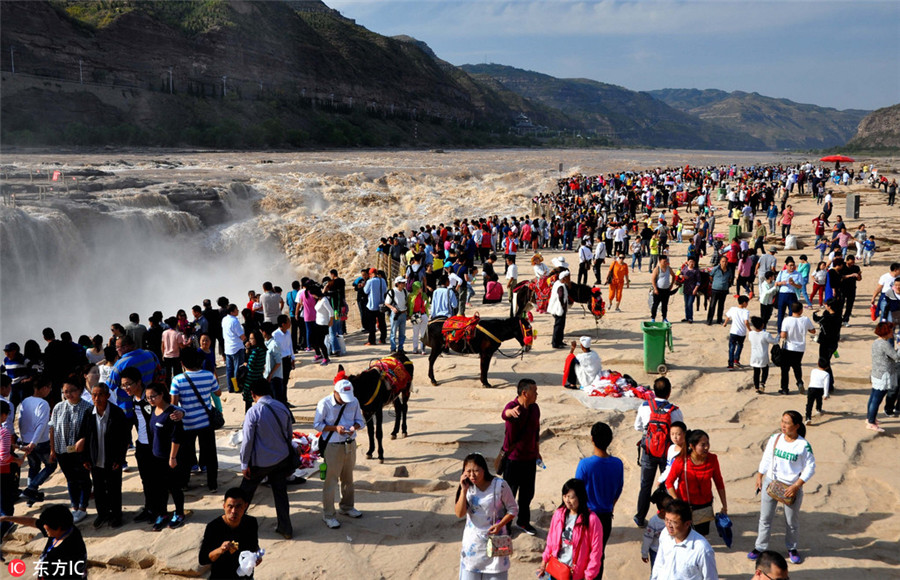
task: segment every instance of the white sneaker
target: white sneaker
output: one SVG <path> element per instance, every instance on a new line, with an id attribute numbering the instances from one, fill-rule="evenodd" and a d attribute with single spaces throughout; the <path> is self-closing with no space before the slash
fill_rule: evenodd
<path id="1" fill-rule="evenodd" d="M 86 511 L 82 510 L 74 510 L 73 513 L 73 519 L 74 523 L 78 523 L 84 520 L 87 516 Z"/>
<path id="2" fill-rule="evenodd" d="M 350 508 L 349 510 L 339 509 L 339 514 L 346 515 L 352 518 L 359 518 L 364 514 L 358 510 L 354 508 Z"/>
<path id="3" fill-rule="evenodd" d="M 323 520 L 330 529 L 335 529 L 340 528 L 341 524 L 335 517 L 331 517 L 323 516 Z"/>

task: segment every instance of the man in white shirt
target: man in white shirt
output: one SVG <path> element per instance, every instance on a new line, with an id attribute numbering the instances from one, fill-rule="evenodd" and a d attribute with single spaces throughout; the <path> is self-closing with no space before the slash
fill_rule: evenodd
<path id="1" fill-rule="evenodd" d="M 505 280 L 506 278 L 510 305 L 510 315 L 511 317 L 515 315 L 514 309 L 515 307 L 515 297 L 513 291 L 517 284 L 518 273 L 518 269 L 514 259 L 507 256 L 506 259 L 506 265 Z"/>
<path id="2" fill-rule="evenodd" d="M 900 263 L 896 262 L 891 264 L 889 272 L 882 275 L 879 279 L 872 298 L 872 305 L 878 307 L 876 311 L 882 318 L 886 318 L 884 311 L 885 305 L 887 301 L 885 295 L 891 290 L 894 279 L 900 276 Z"/>
<path id="3" fill-rule="evenodd" d="M 588 273 L 593 255 L 588 241 L 585 236 L 581 241 L 581 245 L 578 252 L 579 264 L 577 279 L 578 284 L 588 284 Z"/>
<path id="4" fill-rule="evenodd" d="M 276 398 L 289 407 L 293 406 L 287 402 L 287 390 L 291 372 L 295 366 L 294 354 L 291 339 L 291 323 L 290 318 L 286 315 L 282 314 L 277 317 L 278 328 L 272 333 L 272 337 L 279 346 L 281 358 L 282 388 L 280 392 L 275 392 Z M 284 395 L 284 400 L 277 397 Z"/>
<path id="5" fill-rule="evenodd" d="M 43 493 L 39 491 L 40 485 L 45 482 L 57 467 L 57 463 L 50 458 L 50 445 L 49 428 L 51 412 L 49 404 L 45 399 L 51 392 L 51 383 L 46 380 L 36 386 L 33 395 L 24 399 L 20 404 L 18 420 L 20 442 L 26 446 L 23 450 L 26 454 L 29 463 L 28 480 L 28 485 L 21 493 L 32 503 L 36 501 L 43 501 Z"/>
<path id="6" fill-rule="evenodd" d="M 736 367 L 740 368 L 742 366 L 739 361 L 745 339 L 746 339 L 750 314 L 748 309 L 749 297 L 742 295 L 738 297 L 738 306 L 730 308 L 726 314 L 723 326 L 731 325 L 729 340 L 728 369 L 732 370 Z"/>
<path id="7" fill-rule="evenodd" d="M 284 306 L 284 302 L 280 294 L 274 292 L 274 288 L 271 282 L 267 281 L 263 283 L 263 293 L 259 298 L 263 313 L 264 321 L 276 324 L 277 318 Z"/>
<path id="8" fill-rule="evenodd" d="M 806 333 L 815 334 L 816 330 L 812 322 L 808 317 L 802 316 L 803 310 L 803 304 L 795 301 L 791 306 L 791 316 L 783 321 L 780 334 L 780 338 L 785 341 L 783 351 L 783 360 L 781 368 L 781 394 L 789 394 L 788 385 L 789 370 L 793 369 L 798 389 L 801 394 L 805 393 L 804 384 L 802 378 L 802 361 L 806 345 Z"/>
<path id="9" fill-rule="evenodd" d="M 682 500 L 673 500 L 666 509 L 665 520 L 666 529 L 660 535 L 658 553 L 652 571 L 650 580 L 718 580 L 714 551 L 704 537 L 691 528 L 691 506 Z"/>
<path id="10" fill-rule="evenodd" d="M 237 317 L 239 311 L 237 305 L 232 303 L 227 306 L 227 315 L 223 318 L 222 325 L 226 366 L 226 375 L 228 388 L 233 392 L 239 392 L 236 382 L 237 373 L 239 368 L 244 362 L 244 341 L 246 338 L 241 324 Z"/>
<path id="11" fill-rule="evenodd" d="M 600 357 L 595 351 L 591 350 L 591 337 L 583 336 L 579 338 L 580 346 L 580 352 L 576 356 L 575 352 L 578 345 L 575 340 L 571 342 L 571 349 L 564 368 L 564 387 L 577 389 L 579 386 L 587 388 L 602 371 L 602 365 Z"/>

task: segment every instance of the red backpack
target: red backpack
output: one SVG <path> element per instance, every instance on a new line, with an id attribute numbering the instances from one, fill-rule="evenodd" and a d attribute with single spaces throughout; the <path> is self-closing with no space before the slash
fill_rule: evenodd
<path id="1" fill-rule="evenodd" d="M 663 404 L 658 404 L 655 398 L 648 401 L 650 408 L 650 416 L 648 425 L 643 437 L 642 446 L 645 453 L 652 457 L 659 459 L 666 459 L 668 447 L 671 445 L 670 430 L 672 419 L 672 412 L 678 408 L 667 401 Z"/>

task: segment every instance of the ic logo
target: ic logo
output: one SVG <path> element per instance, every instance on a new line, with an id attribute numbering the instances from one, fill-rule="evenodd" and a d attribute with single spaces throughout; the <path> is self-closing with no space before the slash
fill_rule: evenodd
<path id="1" fill-rule="evenodd" d="M 14 559 L 9 562 L 8 567 L 8 571 L 11 576 L 16 577 L 20 577 L 24 575 L 26 571 L 26 565 L 24 561 L 19 559 Z"/>

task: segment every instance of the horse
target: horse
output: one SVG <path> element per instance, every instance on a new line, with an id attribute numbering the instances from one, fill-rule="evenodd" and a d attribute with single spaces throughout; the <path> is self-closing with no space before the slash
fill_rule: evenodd
<path id="1" fill-rule="evenodd" d="M 605 313 L 605 307 L 599 287 L 593 287 L 586 285 L 572 282 L 568 289 L 570 303 L 576 303 L 581 304 L 586 311 L 591 313 L 594 319 L 596 333 L 598 338 L 600 337 L 599 322 L 602 317 Z M 595 305 L 593 301 L 596 292 L 597 301 Z"/>
<path id="2" fill-rule="evenodd" d="M 491 387 L 487 380 L 487 372 L 493 355 L 499 348 L 502 342 L 515 338 L 526 352 L 531 346 L 526 343 L 526 334 L 530 337 L 531 326 L 527 318 L 513 317 L 502 319 L 481 319 L 477 322 L 472 339 L 446 343 L 442 329 L 447 317 L 438 317 L 429 321 L 426 337 L 426 343 L 430 348 L 428 377 L 433 385 L 437 386 L 433 368 L 435 360 L 442 354 L 445 345 L 455 352 L 463 354 L 479 354 L 480 360 L 480 378 L 483 387 Z"/>
<path id="3" fill-rule="evenodd" d="M 383 434 L 382 426 L 383 420 L 383 408 L 393 403 L 395 411 L 395 424 L 390 438 L 395 440 L 402 427 L 402 438 L 407 437 L 407 414 L 413 375 L 413 362 L 400 350 L 387 357 L 373 361 L 368 369 L 358 374 L 344 377 L 354 385 L 354 395 L 360 403 L 360 407 L 366 423 L 369 445 L 366 457 L 372 460 L 377 438 L 378 461 L 384 463 Z M 345 370 L 339 364 L 339 376 Z"/>

